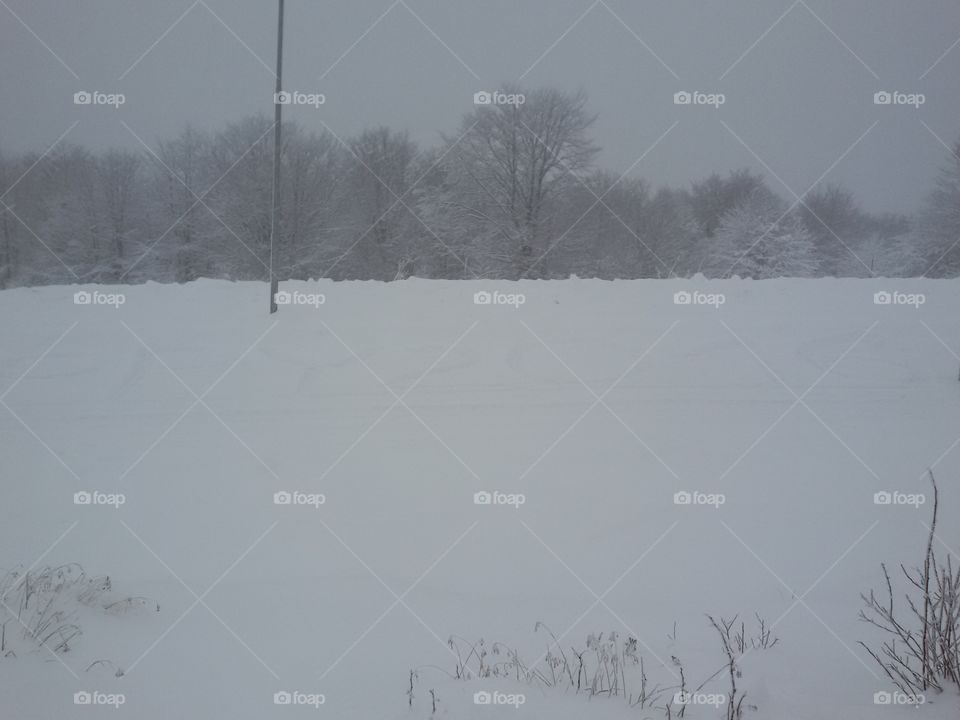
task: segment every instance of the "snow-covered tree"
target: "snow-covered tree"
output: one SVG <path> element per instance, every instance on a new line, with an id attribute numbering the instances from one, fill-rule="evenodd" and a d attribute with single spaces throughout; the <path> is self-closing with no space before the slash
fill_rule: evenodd
<path id="1" fill-rule="evenodd" d="M 156 233 L 168 232 L 169 239 L 160 240 L 157 256 L 169 256 L 173 278 L 178 282 L 186 282 L 200 277 L 213 275 L 215 266 L 211 244 L 216 222 L 207 209 L 198 201 L 216 178 L 211 176 L 210 141 L 208 134 L 187 126 L 173 139 L 159 143 L 158 156 L 162 163 L 154 163 L 153 198 L 159 220 Z"/>
<path id="2" fill-rule="evenodd" d="M 585 171 L 597 150 L 587 136 L 587 131 L 594 119 L 586 110 L 586 96 L 582 93 L 571 94 L 552 88 L 543 88 L 524 93 L 519 87 L 504 87 L 505 96 L 524 96 L 524 102 L 481 105 L 462 119 L 459 142 L 451 140 L 453 161 L 461 165 L 461 181 L 458 185 L 465 203 L 474 210 L 476 216 L 500 230 L 505 229 L 513 236 L 510 266 L 514 277 L 545 275 L 547 271 L 538 261 L 549 243 L 550 233 L 546 225 L 546 209 L 550 200 L 560 193 L 562 188 L 577 181 L 574 176 Z"/>
<path id="3" fill-rule="evenodd" d="M 348 180 L 351 194 L 350 217 L 356 229 L 354 233 L 354 245 L 350 258 L 345 260 L 344 265 L 355 269 L 355 275 L 387 280 L 396 277 L 398 266 L 414 254 L 409 246 L 417 237 L 427 232 L 416 220 L 407 208 L 412 201 L 407 192 L 414 181 L 412 163 L 418 150 L 405 132 L 394 132 L 382 125 L 365 131 L 350 142 L 351 166 Z"/>
<path id="4" fill-rule="evenodd" d="M 839 184 L 831 183 L 812 190 L 803 198 L 803 204 L 798 208 L 798 212 L 815 244 L 820 262 L 820 270 L 824 275 L 837 276 L 853 274 L 862 275 L 870 271 L 850 254 L 868 237 L 868 219 L 861 210 L 853 193 Z"/>
<path id="5" fill-rule="evenodd" d="M 941 169 L 934 189 L 928 199 L 926 209 L 921 218 L 920 229 L 926 246 L 925 253 L 928 263 L 929 277 L 954 277 L 960 274 L 960 140 L 954 146 L 946 163 Z"/>
<path id="6" fill-rule="evenodd" d="M 690 203 L 694 216 L 707 237 L 713 236 L 725 215 L 757 194 L 774 195 L 766 186 L 763 176 L 755 173 L 745 167 L 731 172 L 725 177 L 716 173 L 701 181 L 693 183 L 690 193 Z"/>
<path id="7" fill-rule="evenodd" d="M 98 202 L 100 213 L 104 218 L 109 259 L 109 273 L 104 279 L 117 280 L 124 273 L 129 245 L 138 242 L 144 224 L 138 215 L 142 210 L 143 195 L 141 180 L 141 157 L 131 152 L 111 149 L 96 159 L 96 175 L 98 186 Z"/>
<path id="8" fill-rule="evenodd" d="M 782 201 L 761 192 L 755 192 L 744 202 L 723 216 L 714 236 L 708 243 L 711 274 L 730 275 L 762 279 L 786 276 L 793 277 L 808 277 L 816 272 L 818 265 L 813 239 L 800 218 L 793 212 L 784 214 L 786 209 Z"/>

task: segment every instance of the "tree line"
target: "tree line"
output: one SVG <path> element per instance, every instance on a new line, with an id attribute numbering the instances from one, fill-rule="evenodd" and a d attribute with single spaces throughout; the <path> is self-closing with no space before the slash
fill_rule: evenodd
<path id="1" fill-rule="evenodd" d="M 829 183 L 790 204 L 770 188 L 762 175 L 747 169 L 712 175 L 682 188 L 654 186 L 642 178 L 622 178 L 595 165 L 598 148 L 589 135 L 593 120 L 585 94 L 541 87 L 524 93 L 525 102 L 474 106 L 454 132 L 433 147 L 419 148 L 406 132 L 378 126 L 346 139 L 284 122 L 282 147 L 281 228 L 273 248 L 274 272 L 282 279 L 508 278 L 603 278 L 726 277 L 903 276 L 956 277 L 960 270 L 960 141 L 946 160 L 924 207 L 913 215 L 873 214 L 863 211 L 852 191 Z M 188 126 L 153 149 L 91 151 L 64 142 L 48 152 L 0 156 L 0 288 L 78 282 L 184 282 L 203 277 L 243 280 L 269 277 L 273 180 L 273 124 L 260 114 L 208 133 Z"/>

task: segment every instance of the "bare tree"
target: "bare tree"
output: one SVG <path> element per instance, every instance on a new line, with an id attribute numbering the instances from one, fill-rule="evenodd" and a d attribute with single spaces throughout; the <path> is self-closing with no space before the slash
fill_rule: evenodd
<path id="1" fill-rule="evenodd" d="M 187 126 L 173 140 L 160 142 L 158 156 L 162 162 L 155 170 L 155 199 L 165 223 L 176 223 L 170 232 L 176 240 L 173 256 L 174 279 L 178 282 L 186 282 L 212 273 L 209 249 L 201 247 L 210 237 L 212 217 L 206 208 L 198 201 L 214 179 L 210 177 L 210 137 Z"/>
<path id="2" fill-rule="evenodd" d="M 940 171 L 935 188 L 928 198 L 927 207 L 922 219 L 922 228 L 928 239 L 927 252 L 931 275 L 938 277 L 953 277 L 960 274 L 960 194 L 960 140 L 953 147 L 949 158 Z"/>
<path id="3" fill-rule="evenodd" d="M 461 131 L 465 134 L 453 151 L 454 156 L 464 167 L 467 184 L 462 189 L 479 217 L 489 218 L 500 227 L 508 228 L 513 238 L 511 263 L 516 276 L 542 275 L 545 271 L 538 259 L 545 249 L 544 216 L 548 201 L 564 186 L 575 181 L 590 165 L 596 149 L 586 134 L 594 119 L 586 110 L 587 96 L 582 92 L 571 94 L 552 88 L 533 90 L 524 96 L 524 101 L 479 106 L 464 118 Z M 523 95 L 519 87 L 507 86 L 503 94 L 516 100 Z"/>
<path id="4" fill-rule="evenodd" d="M 125 256 L 126 244 L 135 229 L 133 218 L 134 204 L 142 197 L 138 197 L 141 161 L 141 157 L 133 153 L 111 149 L 101 156 L 97 162 L 97 173 L 104 210 L 104 214 L 107 219 L 113 265 L 119 271 Z"/>
<path id="5" fill-rule="evenodd" d="M 799 215 L 815 243 L 823 274 L 837 276 L 845 271 L 861 274 L 867 269 L 854 259 L 855 266 L 849 266 L 850 253 L 848 249 L 858 245 L 867 230 L 867 222 L 853 193 L 839 184 L 831 183 L 821 188 L 815 188 L 804 197 L 804 202 L 798 209 Z"/>
<path id="6" fill-rule="evenodd" d="M 412 236 L 411 221 L 416 222 L 405 206 L 411 201 L 404 197 L 414 180 L 411 169 L 418 149 L 405 132 L 394 132 L 384 125 L 363 132 L 349 144 L 354 166 L 350 174 L 351 200 L 356 220 L 356 246 L 352 252 L 363 265 L 367 275 L 381 279 L 391 279 L 397 274 L 397 265 L 409 256 L 407 245 Z"/>

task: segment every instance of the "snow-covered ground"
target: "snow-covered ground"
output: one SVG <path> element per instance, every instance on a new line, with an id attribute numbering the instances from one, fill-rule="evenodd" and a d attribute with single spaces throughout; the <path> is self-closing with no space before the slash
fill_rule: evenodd
<path id="1" fill-rule="evenodd" d="M 960 360 L 960 282 L 831 280 L 481 283 L 412 280 L 400 283 L 290 283 L 297 302 L 268 317 L 264 284 L 202 281 L 183 286 L 87 287 L 88 292 L 123 293 L 123 305 L 74 304 L 75 286 L 0 292 L 0 468 L 0 568 L 80 562 L 89 574 L 110 574 L 114 596 L 146 595 L 154 604 L 120 615 L 79 608 L 84 633 L 68 653 L 24 652 L 0 660 L 0 717 L 24 720 L 73 717 L 190 718 L 428 718 L 431 688 L 439 695 L 438 717 L 626 718 L 664 716 L 609 699 L 579 697 L 506 681 L 454 681 L 429 665 L 453 672 L 449 636 L 505 641 L 533 660 L 546 646 L 540 620 L 571 647 L 602 631 L 637 637 L 650 681 L 671 685 L 679 657 L 691 682 L 699 684 L 724 664 L 719 642 L 703 614 L 761 616 L 776 624 L 777 647 L 744 657 L 740 682 L 758 718 L 957 718 L 958 693 L 931 696 L 920 709 L 874 705 L 874 692 L 892 689 L 857 641 L 878 638 L 858 617 L 860 592 L 881 584 L 879 562 L 913 564 L 922 554 L 930 505 L 875 505 L 875 492 L 930 493 L 923 473 L 933 465 L 942 489 L 941 540 L 960 551 Z M 481 690 L 527 694 L 523 707 L 475 705 L 472 694 Z M 325 696 L 319 708 L 275 706 L 274 692 L 295 690 Z M 74 692 L 123 693 L 121 708 L 74 705 Z M 123 494 L 123 506 L 74 504 L 78 491 Z M 474 504 L 481 490 L 524 495 L 522 506 Z M 674 304 L 675 292 L 723 293 L 723 305 Z M 323 505 L 274 504 L 280 490 L 324 495 Z M 924 304 L 874 304 L 875 292 L 922 293 Z M 523 304 L 474 304 L 474 292 L 523 294 Z M 722 495 L 722 506 L 674 503 L 679 491 Z M 720 718 L 724 709 L 692 707 L 686 717 Z M 411 710 L 406 696 L 409 670 L 420 667 Z M 706 689 L 725 692 L 722 672 Z"/>

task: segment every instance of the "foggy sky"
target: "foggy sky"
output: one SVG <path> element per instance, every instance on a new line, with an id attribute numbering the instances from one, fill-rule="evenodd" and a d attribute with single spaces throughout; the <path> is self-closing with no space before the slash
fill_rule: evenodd
<path id="1" fill-rule="evenodd" d="M 472 109 L 472 93 L 519 80 L 528 87 L 547 85 L 588 92 L 590 110 L 598 116 L 591 134 L 603 149 L 597 163 L 620 174 L 648 153 L 630 172 L 655 184 L 684 185 L 711 172 L 749 166 L 766 173 L 772 188 L 790 201 L 819 179 L 847 184 L 869 210 L 912 211 L 928 191 L 950 145 L 960 136 L 960 4 L 953 0 L 722 0 L 287 0 L 284 82 L 286 88 L 325 94 L 325 106 L 288 108 L 285 117 L 317 131 L 326 127 L 343 139 L 377 123 L 407 129 L 422 146 L 439 142 L 441 133 L 454 135 L 462 115 Z M 276 0 L 1 0 L 0 13 L 0 147 L 5 153 L 45 149 L 77 121 L 64 140 L 93 147 L 141 148 L 131 131 L 151 145 L 189 123 L 210 130 L 254 112 L 272 113 Z M 125 93 L 127 103 L 118 110 L 72 104 L 78 90 Z M 675 106 L 672 95 L 680 90 L 725 94 L 722 108 Z M 876 106 L 872 96 L 880 90 L 925 94 L 922 108 Z"/>

